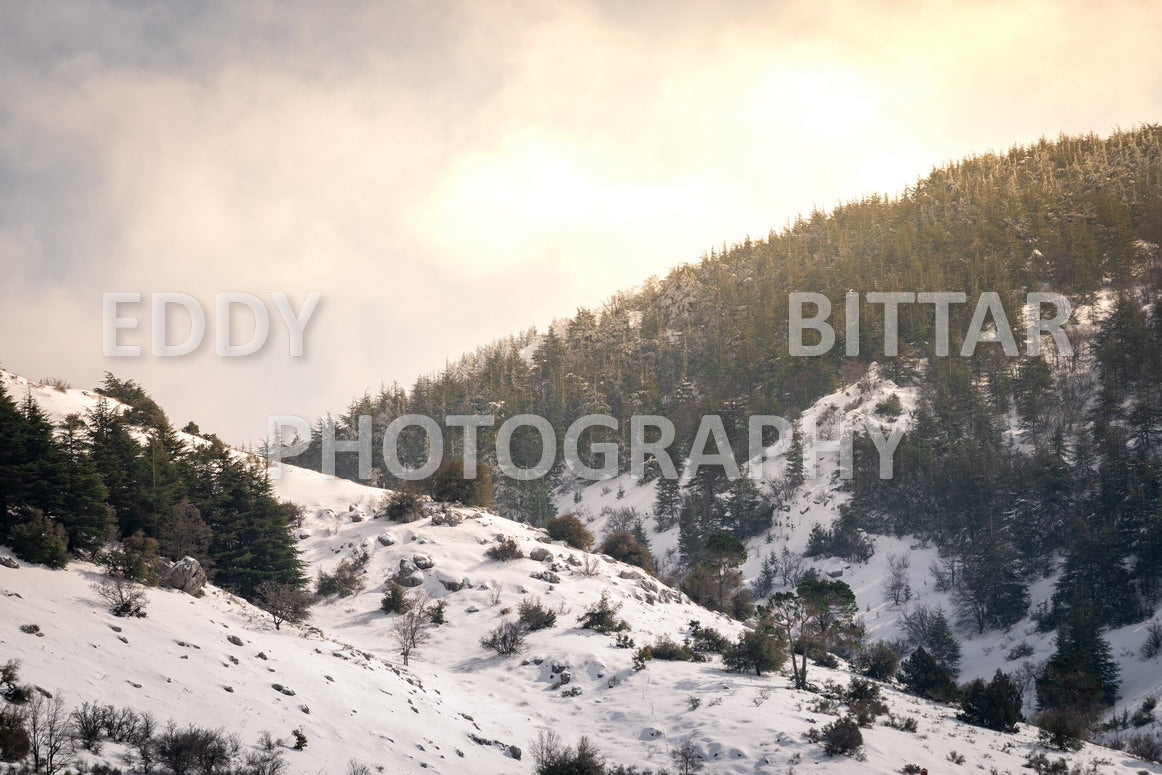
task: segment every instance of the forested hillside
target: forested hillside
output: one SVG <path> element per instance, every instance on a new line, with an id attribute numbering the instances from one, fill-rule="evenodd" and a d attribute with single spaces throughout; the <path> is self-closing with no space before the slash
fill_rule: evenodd
<path id="1" fill-rule="evenodd" d="M 822 395 L 858 380 L 874 361 L 894 383 L 918 391 L 913 427 L 899 446 L 894 479 L 880 480 L 870 440 L 857 441 L 856 474 L 836 524 L 813 539 L 813 552 L 864 561 L 861 532 L 917 536 L 941 548 L 937 581 L 964 599 L 963 627 L 976 632 L 1007 628 L 1030 614 L 1047 630 L 1058 628 L 1060 647 L 1050 666 L 1059 684 L 1079 677 L 1065 699 L 1047 683 L 1040 704 L 1100 707 L 1112 699 L 1117 679 L 1102 656 L 1101 628 L 1141 621 L 1153 614 L 1162 591 L 1162 527 L 1158 445 L 1162 430 L 1162 127 L 1146 126 L 1110 136 L 1065 137 L 963 160 L 935 170 L 897 198 L 871 197 L 801 218 L 786 230 L 723 247 L 565 321 L 488 345 L 406 390 L 396 386 L 358 397 L 336 421 L 339 438 L 354 438 L 356 416 L 373 415 L 377 451 L 388 421 L 403 414 L 492 413 L 500 419 L 527 411 L 550 419 L 561 441 L 568 424 L 584 413 L 608 413 L 621 420 L 615 439 L 626 467 L 630 414 L 665 414 L 679 427 L 673 457 L 684 458 L 701 415 L 720 414 L 742 457 L 748 414 L 779 414 L 793 418 Z M 683 485 L 660 480 L 652 515 L 658 530 L 679 524 L 682 568 L 698 572 L 709 537 L 725 532 L 742 539 L 764 532 L 802 478 L 797 438 L 785 471 L 757 487 L 705 468 Z M 980 292 L 998 292 L 1019 339 L 1026 292 L 1055 290 L 1086 311 L 1069 322 L 1074 355 L 1005 357 L 999 345 L 980 345 L 972 358 L 955 357 Z M 970 301 L 950 308 L 951 357 L 936 356 L 933 307 L 900 306 L 900 354 L 884 357 L 882 307 L 862 305 L 859 357 L 845 356 L 844 293 L 851 291 L 963 291 Z M 831 298 L 838 344 L 822 357 L 792 357 L 788 345 L 788 292 L 819 291 Z M 560 459 L 551 478 L 520 483 L 492 474 L 495 499 L 502 513 L 539 524 L 556 514 L 553 490 L 571 485 Z M 422 486 L 447 497 L 461 435 L 445 433 L 445 471 Z M 1055 580 L 1053 600 L 1031 611 L 1029 587 L 1047 576 Z M 517 462 L 539 457 L 539 439 L 517 435 Z M 404 436 L 400 447 L 413 465 L 423 460 L 423 438 Z M 319 432 L 299 462 L 319 467 Z M 354 478 L 355 455 L 339 455 L 338 473 Z M 482 428 L 480 450 L 491 451 L 494 429 Z M 885 418 L 900 412 L 889 400 L 881 411 Z M 379 484 L 399 485 L 377 468 Z"/>

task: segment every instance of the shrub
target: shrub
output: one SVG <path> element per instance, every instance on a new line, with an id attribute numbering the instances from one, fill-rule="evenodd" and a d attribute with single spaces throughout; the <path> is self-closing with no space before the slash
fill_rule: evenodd
<path id="1" fill-rule="evenodd" d="M 852 716 L 859 726 L 864 727 L 871 726 L 877 716 L 888 712 L 888 708 L 882 699 L 880 686 L 868 680 L 854 677 L 844 691 L 844 700 L 849 706 Z"/>
<path id="2" fill-rule="evenodd" d="M 180 729 L 172 720 L 163 731 L 155 738 L 153 746 L 157 759 L 173 773 L 189 773 L 198 770 L 206 772 L 228 771 L 237 757 L 241 747 L 237 737 L 220 731 L 201 728 L 192 724 Z"/>
<path id="3" fill-rule="evenodd" d="M 748 672 L 753 670 L 756 676 L 760 676 L 765 672 L 772 672 L 781 668 L 786 659 L 786 644 L 774 629 L 764 625 L 752 630 L 744 631 L 739 637 L 738 642 L 725 651 L 723 655 L 724 666 L 729 670 L 737 672 Z"/>
<path id="4" fill-rule="evenodd" d="M 388 581 L 386 587 L 386 592 L 381 603 L 381 610 L 386 613 L 402 613 L 406 612 L 410 609 L 412 602 L 408 596 L 404 587 L 393 579 Z"/>
<path id="5" fill-rule="evenodd" d="M 405 491 L 398 491 L 388 499 L 383 512 L 387 518 L 395 522 L 404 523 L 419 520 L 423 515 L 423 503 L 419 496 Z"/>
<path id="6" fill-rule="evenodd" d="M 485 553 L 488 558 L 502 562 L 506 562 L 518 559 L 523 558 L 524 554 L 515 540 L 509 536 L 501 540 L 489 548 Z"/>
<path id="7" fill-rule="evenodd" d="M 663 636 L 649 647 L 653 659 L 665 661 L 702 661 L 705 659 L 694 652 L 688 644 L 680 644 L 667 636 Z"/>
<path id="8" fill-rule="evenodd" d="M 341 597 L 349 597 L 361 591 L 364 586 L 364 573 L 360 565 L 348 558 L 343 558 L 336 567 L 333 572 L 328 574 L 321 570 L 318 571 L 316 582 L 316 595 L 320 598 L 336 596 Z"/>
<path id="9" fill-rule="evenodd" d="M 1090 716 L 1084 712 L 1073 708 L 1048 708 L 1035 719 L 1037 726 L 1041 728 L 1040 739 L 1046 745 L 1062 750 L 1078 750 L 1088 737 Z"/>
<path id="10" fill-rule="evenodd" d="M 1017 723 L 1024 720 L 1021 712 L 1022 700 L 1021 693 L 1006 674 L 998 669 L 992 681 L 986 684 L 984 680 L 979 678 L 972 681 L 963 690 L 962 711 L 959 715 L 960 719 L 972 724 L 1003 732 L 1016 732 Z"/>
<path id="11" fill-rule="evenodd" d="M 1006 657 L 1006 661 L 1014 661 L 1031 656 L 1035 653 L 1033 646 L 1026 642 L 1022 641 L 1007 652 Z"/>
<path id="12" fill-rule="evenodd" d="M 109 576 L 104 580 L 93 585 L 94 590 L 109 606 L 109 612 L 118 617 L 132 617 L 143 618 L 147 615 L 145 609 L 148 601 L 143 588 L 139 585 L 121 576 Z"/>
<path id="13" fill-rule="evenodd" d="M 22 704 L 28 701 L 31 695 L 31 687 L 19 683 L 19 661 L 11 660 L 0 666 L 0 697 L 13 704 Z"/>
<path id="14" fill-rule="evenodd" d="M 492 475 L 490 469 L 478 461 L 476 476 L 470 479 L 465 477 L 464 462 L 462 457 L 457 456 L 444 459 L 434 474 L 426 480 L 425 485 L 429 495 L 435 500 L 451 503 L 459 503 L 466 506 L 489 507 L 493 505 L 492 487 Z"/>
<path id="15" fill-rule="evenodd" d="M 12 707 L 0 707 L 0 761 L 7 762 L 17 762 L 23 759 L 30 753 L 31 743 L 25 725 L 26 715 L 23 709 Z"/>
<path id="16" fill-rule="evenodd" d="M 538 597 L 521 602 L 518 608 L 519 622 L 529 631 L 535 631 L 550 628 L 555 625 L 557 614 L 542 604 Z"/>
<path id="17" fill-rule="evenodd" d="M 496 652 L 499 656 L 510 656 L 518 653 L 525 647 L 527 630 L 518 622 L 505 621 L 481 640 L 481 645 Z"/>
<path id="18" fill-rule="evenodd" d="M 34 508 L 29 519 L 13 527 L 10 532 L 9 545 L 13 552 L 22 560 L 56 569 L 64 568 L 68 563 L 67 536 L 64 526 Z"/>
<path id="19" fill-rule="evenodd" d="M 441 600 L 434 603 L 427 608 L 427 613 L 430 623 L 437 626 L 442 625 L 446 623 L 446 618 L 445 614 L 447 606 L 447 601 Z"/>
<path id="20" fill-rule="evenodd" d="M 22 633 L 42 636 L 41 628 L 36 623 L 30 623 L 19 626 Z"/>
<path id="21" fill-rule="evenodd" d="M 310 615 L 311 598 L 308 593 L 296 585 L 267 580 L 258 585 L 256 592 L 256 605 L 271 615 L 277 631 L 283 622 L 288 622 L 293 624 L 305 621 Z"/>
<path id="22" fill-rule="evenodd" d="M 541 732 L 532 748 L 535 775 L 605 775 L 605 765 L 597 750 L 589 741 L 587 737 L 581 737 L 575 749 L 562 744 L 556 732 Z"/>
<path id="23" fill-rule="evenodd" d="M 1162 763 L 1162 739 L 1152 734 L 1144 732 L 1138 732 L 1129 737 L 1126 746 L 1126 751 L 1137 759 L 1154 763 Z"/>
<path id="24" fill-rule="evenodd" d="M 599 600 L 587 609 L 579 618 L 579 623 L 583 629 L 590 629 L 607 635 L 630 629 L 628 623 L 616 616 L 620 610 L 621 604 L 614 606 L 610 601 L 608 591 L 603 591 Z"/>
<path id="25" fill-rule="evenodd" d="M 106 709 L 94 703 L 84 702 L 81 707 L 74 710 L 71 715 L 75 737 L 85 750 L 95 753 L 99 753 L 102 734 L 105 728 Z"/>
<path id="26" fill-rule="evenodd" d="M 642 543 L 630 532 L 623 530 L 611 532 L 604 540 L 599 548 L 601 552 L 619 561 L 641 568 L 652 575 L 656 572 L 652 555 L 647 546 Z"/>
<path id="27" fill-rule="evenodd" d="M 716 629 L 704 627 L 697 621 L 691 621 L 691 646 L 694 651 L 701 653 L 712 653 L 723 654 L 731 645 L 730 641 Z"/>
<path id="28" fill-rule="evenodd" d="M 1147 636 L 1140 649 L 1140 656 L 1145 660 L 1153 659 L 1162 653 L 1162 622 L 1156 621 L 1147 626 Z"/>
<path id="29" fill-rule="evenodd" d="M 122 541 L 120 548 L 102 553 L 99 557 L 99 561 L 106 569 L 107 575 L 120 577 L 130 580 L 155 586 L 159 581 L 155 568 L 159 555 L 159 544 L 155 539 L 147 537 L 140 529 Z"/>
<path id="30" fill-rule="evenodd" d="M 890 646 L 882 641 L 864 647 L 857 652 L 853 665 L 857 671 L 863 675 L 876 680 L 887 681 L 895 677 L 899 666 L 900 655 Z"/>
<path id="31" fill-rule="evenodd" d="M 308 741 L 306 736 L 300 729 L 296 729 L 291 732 L 295 741 L 293 749 L 297 751 L 301 751 L 305 749 Z"/>
<path id="32" fill-rule="evenodd" d="M 576 549 L 586 551 L 594 544 L 594 536 L 575 515 L 565 514 L 560 516 L 549 519 L 546 525 L 550 538 L 557 541 L 562 541 Z"/>
<path id="33" fill-rule="evenodd" d="M 825 753 L 829 756 L 844 755 L 852 755 L 858 752 L 863 744 L 862 734 L 856 721 L 848 717 L 843 717 L 823 727 L 819 736 Z"/>

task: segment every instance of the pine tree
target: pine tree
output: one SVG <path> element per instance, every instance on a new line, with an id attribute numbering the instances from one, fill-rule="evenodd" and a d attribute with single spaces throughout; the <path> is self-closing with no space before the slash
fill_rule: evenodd
<path id="1" fill-rule="evenodd" d="M 59 519 L 68 533 L 70 552 L 91 552 L 101 546 L 116 528 L 115 521 L 107 501 L 108 492 L 90 456 L 86 441 L 84 423 L 78 415 L 73 414 L 66 417 L 62 427 L 61 446 L 66 462 L 63 476 Z"/>
<path id="2" fill-rule="evenodd" d="M 969 683 L 963 690 L 962 711 L 959 718 L 971 724 L 1008 733 L 1015 732 L 1018 723 L 1024 720 L 1021 710 L 1022 700 L 1020 691 L 1007 675 L 998 669 L 991 681 L 987 683 L 982 679 L 978 678 Z"/>
<path id="3" fill-rule="evenodd" d="M 958 691 L 951 675 L 921 646 L 901 663 L 899 673 L 901 684 L 909 691 L 920 696 L 945 702 L 950 701 L 957 696 Z"/>
<path id="4" fill-rule="evenodd" d="M 12 524 L 10 510 L 23 502 L 20 493 L 23 476 L 24 453 L 26 429 L 25 421 L 17 406 L 8 394 L 3 381 L 0 379 L 0 538 L 5 537 Z"/>
<path id="5" fill-rule="evenodd" d="M 658 532 L 664 532 L 677 524 L 681 510 L 682 502 L 679 483 L 677 479 L 661 476 L 657 481 L 656 497 L 653 511 Z"/>
<path id="6" fill-rule="evenodd" d="M 1072 709 L 1091 719 L 1095 719 L 1105 707 L 1113 705 L 1118 696 L 1118 666 L 1112 657 L 1110 644 L 1102 637 L 1101 628 L 1092 611 L 1079 599 L 1072 604 L 1064 622 L 1058 630 L 1055 651 L 1035 685 L 1040 709 Z"/>

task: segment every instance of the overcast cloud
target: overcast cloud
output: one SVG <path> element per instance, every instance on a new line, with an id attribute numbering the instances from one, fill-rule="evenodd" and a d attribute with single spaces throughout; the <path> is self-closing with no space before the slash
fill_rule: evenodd
<path id="1" fill-rule="evenodd" d="M 875 191 L 896 192 L 941 161 L 1051 135 L 1162 121 L 1162 3 L 731 3 L 724 9 L 709 3 L 158 3 L 135 2 L 29 3 L 12 1 L 0 7 L 0 365 L 30 377 L 58 376 L 90 388 L 106 369 L 143 382 L 180 425 L 191 419 L 237 443 L 260 439 L 269 413 L 315 416 L 384 381 L 406 383 L 476 345 L 571 313 L 721 244 L 781 227 L 798 213 Z M 276 319 L 269 349 L 249 359 L 217 359 L 208 344 L 187 359 L 107 359 L 101 352 L 100 299 L 104 291 L 188 292 L 210 307 L 218 291 L 289 292 L 297 304 L 312 289 L 324 295 L 307 335 L 307 358 L 290 359 Z"/>

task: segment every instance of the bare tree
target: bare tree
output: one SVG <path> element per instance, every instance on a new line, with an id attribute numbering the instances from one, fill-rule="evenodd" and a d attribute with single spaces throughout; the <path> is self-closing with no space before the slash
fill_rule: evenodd
<path id="1" fill-rule="evenodd" d="M 256 590 L 257 595 L 256 599 L 257 605 L 271 615 L 277 631 L 280 627 L 283 622 L 298 623 L 310 617 L 309 609 L 311 601 L 310 595 L 298 586 L 268 580 L 261 583 Z"/>
<path id="2" fill-rule="evenodd" d="M 908 602 L 912 596 L 912 590 L 908 571 L 910 566 L 910 561 L 906 554 L 889 554 L 888 559 L 888 575 L 884 585 L 884 591 L 885 597 L 891 600 L 894 605 L 899 605 Z"/>
<path id="3" fill-rule="evenodd" d="M 411 654 L 430 639 L 430 617 L 427 609 L 431 598 L 421 592 L 414 595 L 411 600 L 411 606 L 405 611 L 399 614 L 392 623 L 391 633 L 406 667 L 409 663 Z"/>
<path id="4" fill-rule="evenodd" d="M 74 758 L 72 734 L 69 716 L 61 696 L 47 697 L 37 690 L 33 695 L 28 705 L 26 720 L 26 729 L 29 739 L 34 772 L 54 775 L 70 765 Z"/>
<path id="5" fill-rule="evenodd" d="M 688 735 L 680 740 L 670 748 L 670 755 L 678 775 L 692 775 L 703 769 L 704 764 L 702 751 L 694 740 L 692 735 Z"/>

